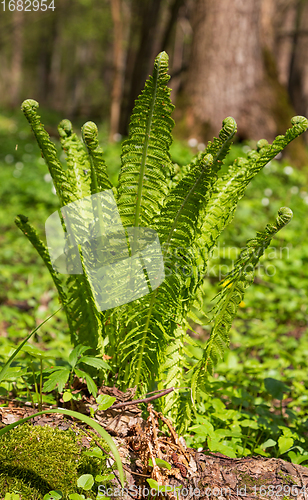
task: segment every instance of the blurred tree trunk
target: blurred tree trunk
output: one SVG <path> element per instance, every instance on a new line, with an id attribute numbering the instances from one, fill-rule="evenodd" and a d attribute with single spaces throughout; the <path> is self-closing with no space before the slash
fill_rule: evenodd
<path id="1" fill-rule="evenodd" d="M 22 10 L 18 11 L 16 8 L 13 13 L 12 40 L 12 54 L 11 67 L 10 92 L 10 103 L 12 107 L 14 107 L 20 104 L 20 95 L 22 80 L 22 72 L 23 50 L 23 18 L 24 14 Z"/>
<path id="2" fill-rule="evenodd" d="M 153 64 L 153 53 L 157 40 L 157 33 L 159 30 L 159 23 L 162 0 L 132 0 L 132 4 L 131 17 L 132 21 L 130 31 L 129 48 L 127 56 L 127 61 L 125 77 L 126 84 L 122 104 L 120 131 L 122 135 L 127 135 L 130 115 L 134 105 L 135 100 L 143 89 L 145 80 L 147 79 Z M 138 48 L 137 53 L 135 48 L 137 43 Z"/>
<path id="3" fill-rule="evenodd" d="M 226 0 L 219 2 L 212 0 L 197 0 L 193 20 L 193 38 L 192 55 L 187 84 L 187 92 L 191 104 L 188 115 L 189 127 L 199 125 L 199 131 L 208 136 L 218 132 L 225 117 L 230 115 L 234 117 L 238 124 L 239 137 L 250 138 L 264 136 L 271 140 L 276 130 L 276 126 L 272 111 L 273 93 L 266 83 L 261 38 L 261 0 Z"/>
<path id="4" fill-rule="evenodd" d="M 121 105 L 123 93 L 123 86 L 125 67 L 124 40 L 126 39 L 125 34 L 124 21 L 122 12 L 123 6 L 121 0 L 111 0 L 111 8 L 113 23 L 113 32 L 114 36 L 113 45 L 113 70 L 114 68 L 113 84 L 111 94 L 110 126 L 109 139 L 111 141 L 115 140 L 115 135 L 120 131 L 120 123 Z M 126 27 L 130 25 L 130 11 L 128 7 L 126 10 L 125 23 Z"/>
<path id="5" fill-rule="evenodd" d="M 184 0 L 173 0 L 173 2 L 171 5 L 169 12 L 169 17 L 168 22 L 164 30 L 162 38 L 161 47 L 160 51 L 166 51 L 170 41 L 170 39 L 172 34 L 173 28 L 178 18 L 178 16 L 180 9 L 183 5 L 184 4 Z"/>
<path id="6" fill-rule="evenodd" d="M 290 63 L 289 78 L 288 87 L 291 100 L 295 109 L 298 114 L 308 116 L 308 68 L 307 64 L 308 44 L 308 0 L 298 0 L 297 5 L 295 23 L 293 32 L 289 33 L 292 40 L 292 51 Z"/>
<path id="7" fill-rule="evenodd" d="M 50 66 L 51 56 L 52 44 L 50 43 L 51 39 L 49 31 L 47 29 L 43 29 L 39 32 L 38 41 L 39 51 L 37 59 L 37 70 L 36 81 L 38 82 L 37 93 L 40 104 L 44 104 L 48 103 L 48 99 L 50 88 L 49 89 Z M 54 27 L 52 24 L 51 29 L 52 34 L 54 34 Z M 52 106 L 54 101 L 51 101 Z"/>
<path id="8" fill-rule="evenodd" d="M 272 14 L 272 18 L 270 21 L 272 27 L 270 35 L 272 39 L 267 42 L 275 56 L 279 82 L 287 89 L 288 85 L 290 73 L 290 64 L 293 47 L 293 39 L 292 35 L 296 21 L 297 0 L 275 0 L 274 4 L 275 10 Z"/>
<path id="9" fill-rule="evenodd" d="M 60 4 L 53 18 L 53 23 L 51 27 L 52 37 L 53 42 L 51 48 L 50 60 L 48 74 L 48 105 L 59 111 L 62 111 L 65 103 L 64 93 L 65 91 L 65 84 L 63 76 L 63 71 L 61 71 L 63 53 L 61 45 L 62 41 L 61 39 L 63 31 L 63 25 L 67 19 L 62 5 Z"/>

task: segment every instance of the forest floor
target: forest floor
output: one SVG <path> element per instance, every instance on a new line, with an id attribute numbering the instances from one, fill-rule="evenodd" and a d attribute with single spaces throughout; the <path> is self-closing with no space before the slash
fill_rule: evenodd
<path id="1" fill-rule="evenodd" d="M 90 416 L 90 406 L 96 412 L 95 420 L 105 428 L 113 437 L 121 457 L 126 479 L 123 489 L 117 472 L 111 467 L 114 478 L 104 484 L 104 491 L 110 496 L 127 500 L 149 498 L 150 485 L 160 484 L 159 491 L 165 494 L 155 498 L 168 498 L 172 500 L 179 498 L 193 499 L 198 498 L 216 497 L 220 500 L 234 500 L 240 498 L 250 499 L 272 497 L 305 499 L 308 492 L 308 469 L 304 466 L 293 464 L 274 458 L 255 457 L 231 458 L 218 452 L 214 453 L 209 450 L 200 451 L 187 447 L 184 439 L 178 435 L 169 421 L 148 403 L 148 418 L 143 420 L 141 409 L 129 399 L 133 393 L 121 393 L 118 389 L 102 387 L 98 393 L 117 397 L 116 404 L 126 402 L 128 406 L 118 409 L 99 411 L 92 396 L 87 397 L 85 387 L 83 396 L 76 409 Z M 26 491 L 22 492 L 21 500 L 33 500 L 42 498 L 46 491 L 58 491 L 64 488 L 62 475 L 54 477 L 45 474 L 46 470 L 39 451 L 33 458 L 33 448 L 27 448 L 27 439 L 16 444 L 15 451 L 10 464 L 7 454 L 0 467 L 0 497 L 2 488 L 9 487 L 10 492 L 23 490 L 22 479 L 28 484 Z M 100 448 L 106 457 L 112 458 L 105 445 L 85 424 L 81 424 L 61 414 L 35 416 L 26 426 L 30 434 L 30 440 L 37 440 L 47 449 L 54 448 L 54 436 L 38 429 L 46 426 L 65 434 L 69 429 L 78 436 L 78 443 L 81 453 L 93 449 L 93 445 Z M 8 407 L 0 407 L 0 427 L 12 423 L 37 412 L 35 408 L 21 407 L 11 400 Z M 40 479 L 39 485 L 33 478 L 31 463 L 40 458 Z M 58 469 L 65 469 L 67 456 L 59 451 L 55 457 Z M 26 474 L 19 474 L 21 480 L 16 483 L 17 469 L 26 468 Z M 74 485 L 68 481 L 64 490 L 75 492 Z M 20 447 L 24 449 L 19 459 Z M 25 464 L 22 457 L 27 457 Z"/>
<path id="2" fill-rule="evenodd" d="M 271 496 L 270 485 L 276 486 L 277 497 L 294 498 L 297 489 L 288 488 L 291 484 L 306 485 L 308 469 L 299 465 L 308 462 L 308 392 L 307 369 L 308 341 L 308 217 L 307 170 L 296 170 L 283 158 L 271 162 L 253 181 L 239 205 L 233 222 L 225 231 L 219 247 L 214 252 L 203 287 L 204 308 L 194 311 L 199 322 L 191 323 L 191 333 L 199 347 L 191 349 L 191 360 L 199 360 L 210 330 L 206 317 L 211 306 L 211 300 L 218 292 L 220 280 L 232 266 L 246 240 L 274 220 L 280 206 L 289 206 L 294 212 L 293 220 L 275 239 L 265 254 L 253 285 L 248 289 L 230 333 L 230 348 L 216 368 L 215 376 L 210 377 L 205 391 L 200 389 L 190 427 L 182 433 L 190 455 L 181 451 L 175 437 L 160 419 L 160 424 L 139 420 L 141 431 L 131 428 L 129 438 L 139 437 L 149 454 L 149 444 L 158 453 L 154 438 L 155 428 L 158 438 L 167 441 L 167 448 L 159 447 L 175 474 L 168 476 L 168 480 L 188 484 L 188 468 L 191 474 L 191 484 L 196 484 L 193 478 L 206 473 L 204 487 L 230 483 L 232 495 L 247 484 L 247 489 L 267 485 L 265 489 L 257 490 L 253 498 Z M 4 364 L 24 338 L 48 316 L 59 308 L 58 299 L 50 277 L 34 250 L 14 224 L 15 215 L 26 214 L 44 238 L 44 225 L 48 216 L 59 208 L 52 190 L 51 178 L 23 116 L 0 113 L 0 200 L 0 364 Z M 0 383 L 0 409 L 3 426 L 35 409 L 41 359 L 45 384 L 51 366 L 69 367 L 68 358 L 72 348 L 64 314 L 62 310 L 43 325 L 14 362 L 7 378 Z M 32 438 L 26 425 L 21 436 L 17 431 L 13 449 L 5 437 L 0 464 L 3 464 L 4 450 L 20 463 L 14 463 L 15 477 L 10 476 L 9 484 L 22 485 L 18 478 L 23 477 L 21 462 L 23 457 L 25 472 L 30 473 L 26 463 L 30 456 L 23 445 L 27 442 L 35 459 L 31 476 L 32 484 L 43 484 L 43 478 L 55 478 L 54 486 L 76 481 L 77 474 L 98 471 L 98 459 L 84 454 L 79 448 L 70 451 L 70 443 L 76 434 L 69 429 L 64 417 L 48 415 L 31 424 L 33 429 L 41 427 L 33 423 L 58 423 L 59 432 L 71 437 L 56 447 L 56 434 L 41 456 L 38 437 Z M 108 146 L 106 136 L 99 137 L 105 149 L 110 175 L 116 183 L 120 162 L 120 143 Z M 173 162 L 185 165 L 197 151 L 181 141 L 174 141 L 171 152 Z M 43 395 L 43 406 L 57 408 L 62 395 L 45 391 Z M 131 463 L 132 439 L 124 445 L 128 458 L 127 469 L 142 474 L 143 464 Z M 245 157 L 252 144 L 236 144 L 230 152 L 230 161 L 240 154 Z M 8 484 L 4 469 L 0 469 L 0 499 Z M 81 388 L 85 408 L 80 410 L 87 412 L 87 405 L 95 406 L 95 401 Z M 41 492 L 32 493 L 23 485 L 25 495 L 31 500 L 42 500 Z M 130 410 L 118 410 L 123 421 L 133 422 Z M 24 443 L 16 455 L 17 438 Z M 61 453 L 65 459 L 56 458 L 52 451 Z M 259 482 L 249 483 L 246 474 Z M 127 437 L 113 434 L 116 441 Z M 141 419 L 140 411 L 137 407 L 135 417 Z M 33 409 L 24 403 L 31 400 Z M 169 468 L 158 471 L 166 475 Z M 130 481 L 138 481 L 135 473 Z"/>

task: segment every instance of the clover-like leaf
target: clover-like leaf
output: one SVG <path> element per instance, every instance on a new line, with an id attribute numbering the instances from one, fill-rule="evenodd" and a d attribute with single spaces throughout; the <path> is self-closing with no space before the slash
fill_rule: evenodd
<path id="1" fill-rule="evenodd" d="M 90 474 L 85 474 L 81 476 L 80 476 L 77 481 L 77 486 L 82 488 L 87 491 L 91 489 L 94 483 L 94 479 L 92 475 Z"/>

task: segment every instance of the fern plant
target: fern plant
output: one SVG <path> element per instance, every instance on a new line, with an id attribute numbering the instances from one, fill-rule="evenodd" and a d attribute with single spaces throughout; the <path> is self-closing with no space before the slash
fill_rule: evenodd
<path id="1" fill-rule="evenodd" d="M 54 270 L 47 248 L 25 216 L 17 216 L 16 223 L 38 251 L 51 274 L 67 317 L 72 343 L 90 345 L 97 355 L 108 356 L 110 369 L 106 376 L 111 385 L 115 382 L 122 389 L 135 386 L 140 394 L 157 388 L 190 386 L 194 396 L 228 343 L 228 332 L 246 288 L 253 280 L 254 268 L 273 235 L 289 222 L 293 212 L 286 208 L 281 209 L 274 224 L 270 224 L 251 241 L 224 282 L 213 312 L 213 328 L 201 360 L 193 366 L 189 365 L 186 345 L 194 342 L 186 333 L 188 325 L 187 319 L 193 306 L 200 305 L 200 290 L 205 274 L 210 253 L 223 230 L 232 220 L 237 205 L 252 178 L 289 143 L 308 128 L 307 118 L 297 116 L 292 119 L 292 127 L 269 144 L 264 140 L 258 141 L 256 150 L 249 153 L 247 159 L 238 158 L 224 175 L 219 175 L 219 171 L 229 150 L 236 131 L 235 119 L 229 117 L 224 120 L 219 135 L 185 167 L 176 172 L 169 153 L 172 137 L 171 132 L 174 124 L 171 114 L 174 108 L 170 100 L 167 53 L 163 52 L 156 57 L 153 73 L 135 104 L 131 118 L 128 138 L 123 143 L 118 187 L 113 186 L 109 180 L 102 150 L 98 143 L 98 131 L 95 123 L 87 122 L 82 128 L 82 142 L 73 131 L 71 123 L 64 119 L 58 127 L 63 149 L 66 153 L 67 169 L 63 168 L 57 157 L 56 150 L 43 126 L 37 113 L 38 103 L 27 99 L 21 107 L 31 126 L 49 170 L 62 207 L 87 197 L 111 190 L 124 228 L 148 228 L 157 232 L 162 250 L 165 278 L 155 290 L 145 272 L 150 292 L 130 302 L 102 311 L 98 310 L 94 291 L 80 251 L 83 274 L 70 274 L 66 281 Z M 165 397 L 164 410 L 180 421 L 179 416 L 189 420 L 190 402 L 186 394 L 176 391 Z M 86 226 L 83 218 L 77 214 L 75 222 L 81 237 L 86 242 L 92 229 Z M 135 231 L 132 243 L 132 252 L 138 243 Z M 97 221 L 101 216 L 99 209 L 96 215 Z"/>

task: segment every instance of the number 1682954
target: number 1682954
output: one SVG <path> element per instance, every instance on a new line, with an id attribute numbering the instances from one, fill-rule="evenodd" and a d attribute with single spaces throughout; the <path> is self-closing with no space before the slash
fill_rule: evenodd
<path id="1" fill-rule="evenodd" d="M 55 9 L 54 0 L 2 0 L 0 3 L 2 6 L 2 11 L 23 11 L 27 12 L 36 11 L 45 11 L 50 10 L 54 11 Z"/>

